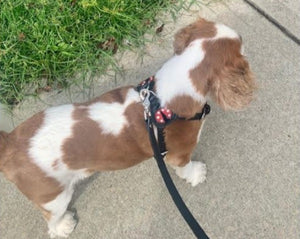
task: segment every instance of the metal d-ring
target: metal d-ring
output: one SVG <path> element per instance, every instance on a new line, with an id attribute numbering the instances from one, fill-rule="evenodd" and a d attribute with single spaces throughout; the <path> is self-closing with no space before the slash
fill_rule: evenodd
<path id="1" fill-rule="evenodd" d="M 151 93 L 150 93 L 149 89 L 142 89 L 139 94 L 141 100 L 144 108 L 144 113 L 145 121 L 150 115 L 150 102 L 149 98 Z"/>
<path id="2" fill-rule="evenodd" d="M 149 90 L 147 89 L 142 89 L 139 94 L 142 101 L 145 101 L 146 98 L 149 98 L 150 94 Z"/>

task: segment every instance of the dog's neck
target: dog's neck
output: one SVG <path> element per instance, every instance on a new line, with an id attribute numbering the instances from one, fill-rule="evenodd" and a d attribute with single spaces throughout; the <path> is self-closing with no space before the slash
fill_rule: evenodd
<path id="1" fill-rule="evenodd" d="M 155 74 L 156 84 L 156 91 L 158 96 L 161 101 L 161 106 L 167 106 L 171 108 L 179 114 L 184 114 L 186 117 L 190 114 L 197 113 L 193 111 L 199 111 L 199 106 L 203 105 L 206 101 L 205 96 L 198 92 L 195 87 L 190 77 L 190 71 L 199 65 L 203 59 L 205 54 L 201 47 L 202 41 L 200 40 L 195 40 L 187 47 L 183 53 L 179 55 L 175 55 L 166 62 L 159 71 Z M 195 105 L 194 109 L 190 109 L 191 112 L 187 113 L 185 109 L 178 106 L 180 99 L 180 101 L 184 100 L 184 105 Z"/>

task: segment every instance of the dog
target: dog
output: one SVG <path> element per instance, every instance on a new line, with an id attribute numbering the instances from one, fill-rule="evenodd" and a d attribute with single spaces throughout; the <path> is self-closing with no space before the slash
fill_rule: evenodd
<path id="1" fill-rule="evenodd" d="M 153 155 L 144 120 L 144 111 L 139 94 L 132 85 L 112 90 L 88 102 L 57 106 L 48 109 L 33 116 L 20 125 L 10 133 L 0 131 L 0 169 L 8 180 L 12 181 L 26 197 L 32 201 L 41 211 L 48 224 L 48 232 L 51 237 L 59 236 L 66 237 L 72 232 L 77 223 L 72 212 L 67 210 L 76 183 L 97 171 L 118 170 L 128 168 L 152 157 Z M 173 45 L 174 49 L 174 54 L 158 71 L 153 77 L 155 84 L 155 93 L 159 99 L 161 106 L 169 109 L 182 117 L 191 118 L 204 107 L 208 98 L 213 99 L 223 110 L 240 110 L 247 106 L 252 100 L 256 84 L 248 63 L 242 54 L 242 39 L 234 30 L 222 24 L 218 24 L 199 18 L 197 21 L 178 31 L 175 36 Z M 196 121 L 176 120 L 165 127 L 165 141 L 168 152 L 164 160 L 174 168 L 178 176 L 184 179 L 193 186 L 204 181 L 206 177 L 206 167 L 204 163 L 197 161 L 191 161 L 191 154 L 199 139 L 204 119 Z"/>

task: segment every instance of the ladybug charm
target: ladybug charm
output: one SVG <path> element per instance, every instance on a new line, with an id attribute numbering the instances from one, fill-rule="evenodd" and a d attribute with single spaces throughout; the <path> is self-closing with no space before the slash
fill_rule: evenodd
<path id="1" fill-rule="evenodd" d="M 170 110 L 166 108 L 162 108 L 161 111 L 167 119 L 171 119 L 172 118 L 172 114 L 171 110 Z"/>
<path id="2" fill-rule="evenodd" d="M 155 113 L 155 119 L 157 123 L 164 124 L 166 123 L 166 120 L 171 120 L 172 118 L 172 111 L 166 108 L 162 108 L 158 109 Z"/>
<path id="3" fill-rule="evenodd" d="M 160 110 L 157 110 L 155 114 L 155 119 L 157 123 L 159 123 L 164 124 L 165 122 L 164 118 Z"/>

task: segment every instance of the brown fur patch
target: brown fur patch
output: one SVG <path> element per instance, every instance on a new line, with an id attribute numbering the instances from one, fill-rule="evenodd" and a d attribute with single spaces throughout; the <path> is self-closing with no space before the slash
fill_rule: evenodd
<path id="1" fill-rule="evenodd" d="M 5 164 L 2 170 L 7 178 L 16 184 L 20 191 L 36 204 L 39 205 L 46 203 L 54 199 L 59 194 L 62 192 L 59 182 L 52 178 L 46 176 L 46 174 L 36 165 L 32 162 L 28 154 L 28 151 L 30 139 L 42 125 L 44 116 L 43 112 L 40 112 L 16 128 L 8 137 L 8 143 L 5 151 L 1 153 L 5 159 Z"/>
<path id="2" fill-rule="evenodd" d="M 185 165 L 190 161 L 191 157 L 192 151 L 195 147 L 197 143 L 197 137 L 203 120 L 199 121 L 195 120 L 195 121 L 178 120 L 174 122 L 165 128 L 165 139 L 168 152 L 166 159 L 168 163 L 172 165 L 181 167 Z M 192 97 L 184 95 L 185 96 L 179 96 L 173 99 L 166 107 L 170 109 L 178 115 L 182 117 L 189 118 L 193 117 L 197 113 L 202 111 L 203 105 L 199 102 L 195 101 Z"/>
<path id="3" fill-rule="evenodd" d="M 208 40 L 202 45 L 205 52 L 205 56 L 201 63 L 197 67 L 190 71 L 190 76 L 194 85 L 201 94 L 206 95 L 208 92 L 223 109 L 241 109 L 250 103 L 253 97 L 253 93 L 256 88 L 254 78 L 249 68 L 248 63 L 240 53 L 241 43 L 239 39 L 234 39 L 222 38 L 217 40 L 211 41 Z"/>
<path id="4" fill-rule="evenodd" d="M 85 168 L 90 171 L 109 170 L 114 170 L 126 168 L 134 165 L 150 157 L 152 153 L 143 118 L 143 109 L 141 104 L 133 103 L 125 109 L 125 115 L 130 126 L 125 127 L 119 135 L 115 136 L 111 134 L 104 134 L 98 124 L 98 123 L 89 118 L 85 109 L 76 108 L 74 112 L 74 119 L 78 121 L 73 128 L 73 137 L 67 139 L 63 146 L 63 153 L 64 151 L 63 161 L 72 169 L 78 169 Z M 125 87 L 114 90 L 106 94 L 110 95 L 114 93 L 122 95 L 125 100 L 129 87 Z M 97 98 L 102 102 L 102 97 Z M 111 103 L 114 103 L 111 98 Z"/>
<path id="5" fill-rule="evenodd" d="M 181 95 L 183 96 L 177 96 L 177 97 L 172 99 L 166 106 L 168 108 L 172 110 L 173 112 L 182 117 L 189 118 L 193 117 L 196 113 L 201 112 L 202 108 L 202 104 L 200 102 L 196 101 L 190 96 L 186 95 Z"/>
<path id="6" fill-rule="evenodd" d="M 201 126 L 202 121 L 189 121 L 179 120 L 174 122 L 165 128 L 165 139 L 168 152 L 166 159 L 169 164 L 182 167 L 190 161 L 192 152 L 195 147 L 197 143 L 197 136 Z"/>
<path id="7" fill-rule="evenodd" d="M 80 169 L 85 168 L 89 171 L 117 170 L 133 166 L 149 158 L 153 155 L 143 117 L 143 106 L 139 103 L 132 103 L 125 111 L 125 115 L 129 124 L 117 137 L 111 134 L 103 134 L 101 129 L 98 123 L 88 118 L 86 109 L 77 105 L 73 115 L 77 122 L 74 126 L 73 131 L 73 136 L 65 141 L 63 145 L 63 150 L 64 154 L 63 159 L 70 169 Z M 166 143 L 169 151 L 168 156 L 169 162 L 173 164 L 182 166 L 189 162 L 191 152 L 197 142 L 197 137 L 201 124 L 199 121 L 182 121 L 180 120 L 173 123 L 166 128 Z M 187 96 L 179 99 L 184 105 L 181 109 L 177 101 L 172 101 L 170 105 L 171 109 L 176 109 L 182 115 L 188 117 L 189 115 L 193 116 L 197 112 L 201 111 L 201 104 L 194 102 L 193 110 L 182 112 L 183 108 L 189 108 L 191 105 L 190 101 L 193 100 Z M 125 95 L 124 91 L 128 93 L 128 88 L 121 88 L 117 90 L 122 92 L 113 91 L 119 95 Z"/>
<path id="8" fill-rule="evenodd" d="M 174 44 L 173 42 L 174 52 L 178 55 L 180 55 L 187 46 L 193 41 L 197 39 L 206 38 L 211 38 L 215 36 L 217 32 L 216 28 L 215 27 L 215 23 L 208 21 L 204 19 L 200 18 L 199 20 L 178 31 L 175 35 Z"/>

